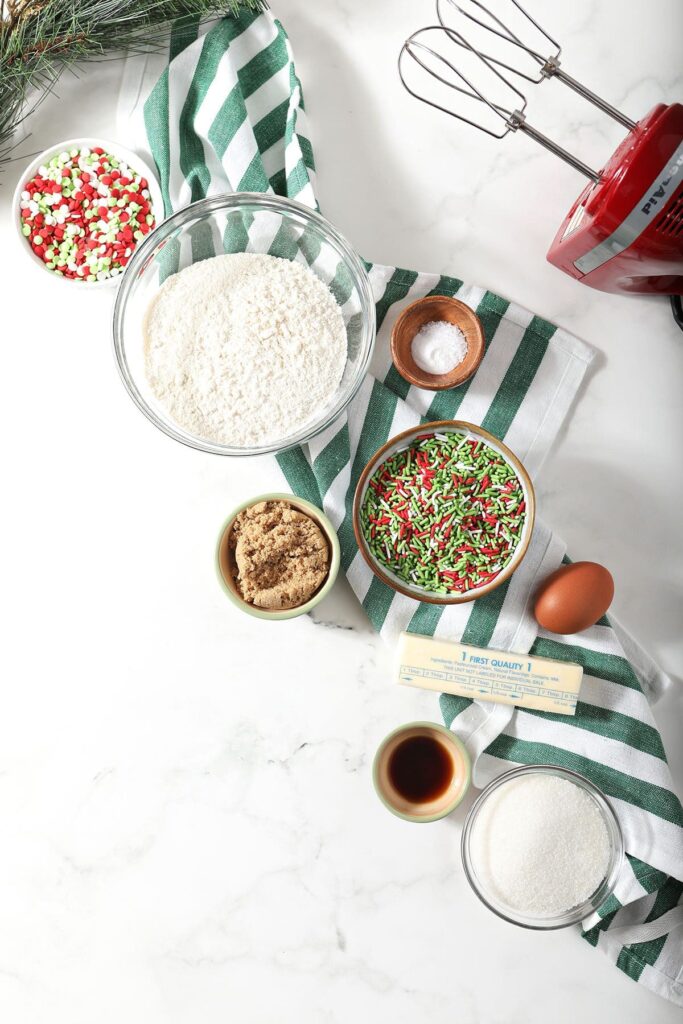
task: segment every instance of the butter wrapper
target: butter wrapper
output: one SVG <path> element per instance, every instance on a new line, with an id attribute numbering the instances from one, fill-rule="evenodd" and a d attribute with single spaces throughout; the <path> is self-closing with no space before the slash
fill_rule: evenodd
<path id="1" fill-rule="evenodd" d="M 579 665 L 545 658 L 481 648 L 411 633 L 401 633 L 398 646 L 398 683 L 480 700 L 574 716 L 584 669 Z"/>

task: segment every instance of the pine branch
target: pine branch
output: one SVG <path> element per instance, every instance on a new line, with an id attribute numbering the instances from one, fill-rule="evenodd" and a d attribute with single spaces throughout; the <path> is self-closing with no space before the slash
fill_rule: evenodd
<path id="1" fill-rule="evenodd" d="M 87 60 L 101 58 L 108 52 L 127 49 L 139 52 L 159 47 L 167 40 L 171 24 L 179 18 L 204 18 L 229 14 L 236 15 L 245 10 L 260 10 L 267 6 L 266 0 L 0 0 L 0 166 L 8 160 L 13 149 L 12 137 L 19 124 L 32 113 L 54 86 L 62 72 Z"/>

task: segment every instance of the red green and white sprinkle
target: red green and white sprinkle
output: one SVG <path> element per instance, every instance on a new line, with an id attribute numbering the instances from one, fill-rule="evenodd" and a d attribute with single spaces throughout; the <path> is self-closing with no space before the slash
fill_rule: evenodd
<path id="1" fill-rule="evenodd" d="M 136 245 L 153 227 L 155 223 L 147 180 L 122 160 L 98 147 L 66 150 L 56 155 L 25 184 L 20 203 L 23 233 L 35 254 L 57 275 L 80 281 L 102 281 L 120 274 L 128 262 Z"/>
<path id="2" fill-rule="evenodd" d="M 498 452 L 474 437 L 450 433 L 422 435 L 408 448 L 393 455 L 378 468 L 370 479 L 360 514 L 362 530 L 369 547 L 379 562 L 401 580 L 433 593 L 467 592 L 490 583 L 509 563 L 521 538 L 526 516 L 523 487 L 514 469 Z"/>

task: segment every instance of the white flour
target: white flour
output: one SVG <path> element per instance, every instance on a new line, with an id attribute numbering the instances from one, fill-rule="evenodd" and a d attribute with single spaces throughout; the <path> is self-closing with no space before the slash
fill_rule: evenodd
<path id="1" fill-rule="evenodd" d="M 167 279 L 150 305 L 144 323 L 146 376 L 157 400 L 181 427 L 201 438 L 236 447 L 249 447 L 279 440 L 296 431 L 330 403 L 337 390 L 345 365 L 347 346 L 346 331 L 339 306 L 328 288 L 304 265 L 264 254 L 227 254 L 197 263 Z"/>

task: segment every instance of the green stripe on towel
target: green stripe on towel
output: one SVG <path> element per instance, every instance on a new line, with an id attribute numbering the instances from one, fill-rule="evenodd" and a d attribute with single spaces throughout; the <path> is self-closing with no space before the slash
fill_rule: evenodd
<path id="1" fill-rule="evenodd" d="M 481 321 L 485 342 L 485 352 L 489 349 L 509 305 L 507 301 L 487 291 L 475 310 Z M 455 419 L 459 409 L 471 386 L 476 379 L 476 375 L 456 388 L 438 392 L 434 396 L 427 413 L 427 418 L 431 420 L 448 419 Z"/>
<path id="2" fill-rule="evenodd" d="M 555 326 L 535 317 L 526 330 L 488 412 L 482 422 L 482 426 L 499 438 L 504 438 L 521 405 L 547 350 L 548 344 L 556 330 Z"/>
<path id="3" fill-rule="evenodd" d="M 683 816 L 678 798 L 671 792 L 661 787 L 636 778 L 586 757 L 547 743 L 525 741 L 502 734 L 490 746 L 487 751 L 493 756 L 518 763 L 537 764 L 555 764 L 585 775 L 598 785 L 606 795 L 632 804 L 678 826 L 683 826 Z"/>

